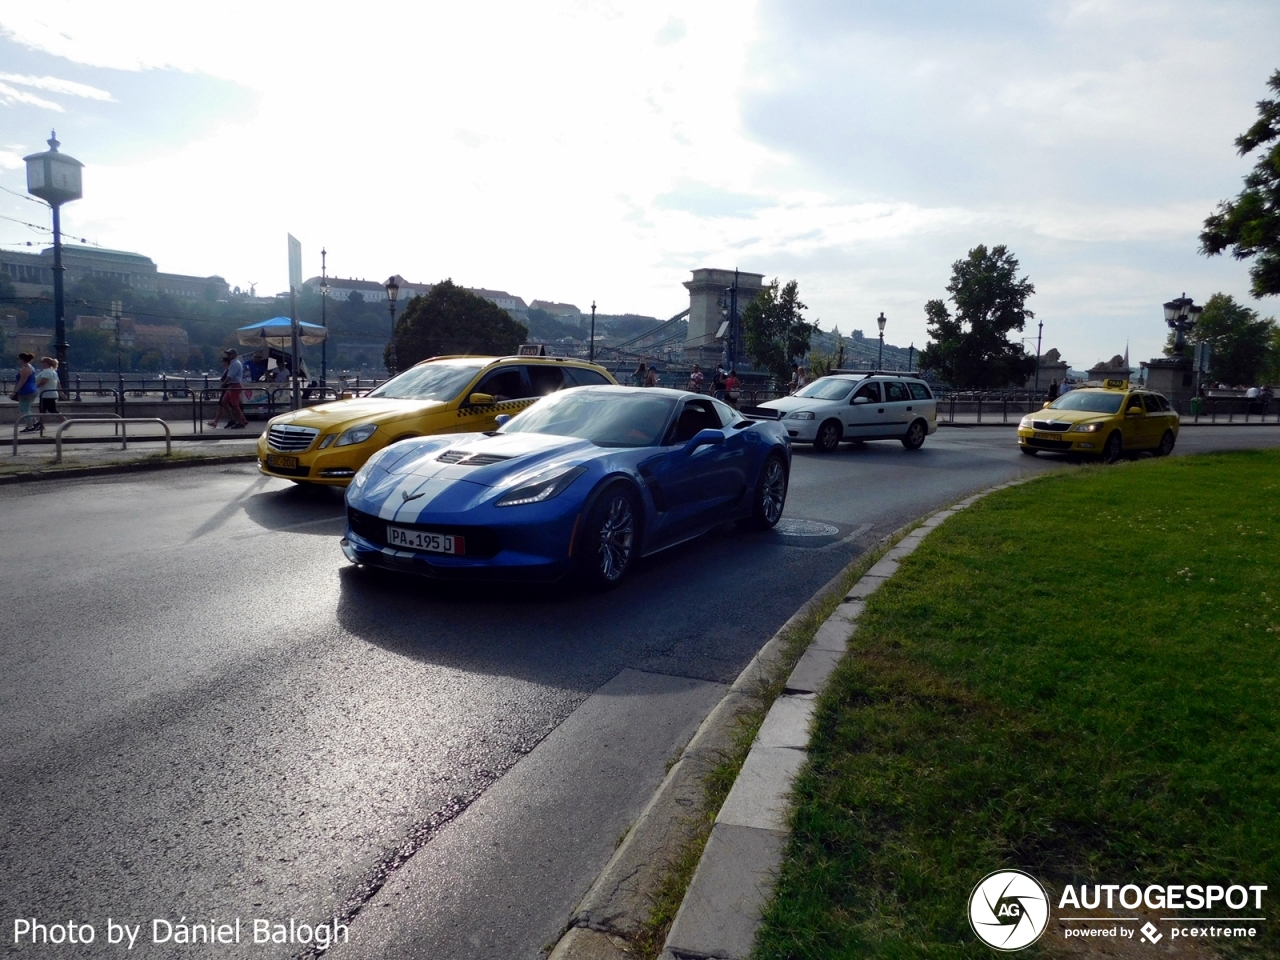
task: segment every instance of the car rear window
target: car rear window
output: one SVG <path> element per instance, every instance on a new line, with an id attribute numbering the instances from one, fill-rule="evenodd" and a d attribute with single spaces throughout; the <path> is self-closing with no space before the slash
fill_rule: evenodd
<path id="1" fill-rule="evenodd" d="M 886 402 L 891 402 L 906 401 L 911 399 L 906 387 L 903 383 L 895 381 L 887 381 L 884 383 L 886 399 Z"/>
<path id="2" fill-rule="evenodd" d="M 597 371 L 575 367 L 565 367 L 564 372 L 567 378 L 574 384 L 581 386 L 609 385 L 609 380 Z"/>
<path id="3" fill-rule="evenodd" d="M 911 393 L 913 399 L 922 400 L 933 399 L 926 384 L 919 382 L 908 382 L 907 385 Z"/>

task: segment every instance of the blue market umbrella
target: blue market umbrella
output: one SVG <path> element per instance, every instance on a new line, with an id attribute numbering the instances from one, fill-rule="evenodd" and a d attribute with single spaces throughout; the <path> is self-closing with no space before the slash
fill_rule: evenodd
<path id="1" fill-rule="evenodd" d="M 281 349 L 289 349 L 292 343 L 291 320 L 286 317 L 276 317 L 238 328 L 237 333 L 238 342 L 243 345 L 259 347 L 267 345 Z M 298 322 L 299 342 L 304 345 L 314 345 L 327 340 L 327 328 L 312 323 Z"/>

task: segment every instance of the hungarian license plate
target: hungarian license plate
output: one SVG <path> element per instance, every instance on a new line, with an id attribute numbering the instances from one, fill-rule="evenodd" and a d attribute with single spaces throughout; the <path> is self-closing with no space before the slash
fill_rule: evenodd
<path id="1" fill-rule="evenodd" d="M 1061 433 L 1034 432 L 1034 438 L 1046 440 L 1060 441 L 1064 438 Z"/>
<path id="2" fill-rule="evenodd" d="M 266 457 L 268 466 L 286 469 L 297 469 L 299 465 L 298 457 L 275 455 L 270 454 Z"/>
<path id="3" fill-rule="evenodd" d="M 387 541 L 389 546 L 453 555 L 465 555 L 464 537 L 387 526 Z"/>

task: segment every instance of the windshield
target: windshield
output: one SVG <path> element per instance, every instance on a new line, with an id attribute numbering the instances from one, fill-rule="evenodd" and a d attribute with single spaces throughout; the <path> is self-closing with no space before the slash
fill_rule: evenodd
<path id="1" fill-rule="evenodd" d="M 532 433 L 581 438 L 603 447 L 637 447 L 657 445 L 676 402 L 674 398 L 641 394 L 635 396 L 580 389 L 571 389 L 548 396 L 537 402 L 500 429 L 504 433 Z"/>
<path id="2" fill-rule="evenodd" d="M 418 365 L 388 381 L 369 393 L 368 396 L 386 398 L 448 401 L 454 399 L 484 365 L 483 361 L 472 364 L 432 363 Z"/>
<path id="3" fill-rule="evenodd" d="M 1112 414 L 1117 413 L 1124 398 L 1124 394 L 1114 393 L 1101 393 L 1078 390 L 1073 390 L 1064 396 L 1060 397 L 1050 405 L 1050 409 L 1063 410 L 1076 410 L 1102 414 Z"/>
<path id="4" fill-rule="evenodd" d="M 833 401 L 846 399 L 856 383 L 847 380 L 835 378 L 820 378 L 799 391 L 795 396 Z"/>

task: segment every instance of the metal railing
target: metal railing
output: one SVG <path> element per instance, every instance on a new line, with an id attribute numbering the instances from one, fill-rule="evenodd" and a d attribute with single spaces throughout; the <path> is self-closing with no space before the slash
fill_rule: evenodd
<path id="1" fill-rule="evenodd" d="M 79 402 L 92 397 L 158 397 L 162 400 L 184 399 L 194 391 L 206 391 L 220 387 L 220 377 L 211 374 L 194 376 L 88 375 L 75 374 L 68 386 L 69 402 Z M 386 382 L 387 378 L 356 377 L 329 378 L 322 382 L 300 384 L 300 393 L 336 398 L 346 391 L 358 397 Z M 241 385 L 246 389 L 283 389 L 292 392 L 291 381 L 246 381 Z M 0 378 L 0 395 L 8 395 L 16 385 L 16 378 Z"/>
<path id="2" fill-rule="evenodd" d="M 19 415 L 13 425 L 12 448 L 12 455 L 17 456 L 19 441 L 18 436 L 20 424 L 25 421 L 38 421 L 43 428 L 43 417 L 55 415 L 53 414 L 29 413 Z M 93 419 L 100 422 L 120 423 L 121 418 L 114 415 L 105 415 L 98 418 L 77 418 L 81 419 Z M 43 436 L 43 429 L 41 429 L 41 436 Z M 70 422 L 70 419 L 62 422 Z"/>
<path id="3" fill-rule="evenodd" d="M 128 444 L 127 425 L 152 423 L 161 425 L 165 432 L 166 456 L 172 455 L 172 434 L 167 422 L 158 418 L 121 418 L 110 416 L 98 418 L 74 418 L 61 422 L 55 434 L 55 455 L 53 463 L 57 464 L 62 462 L 62 453 L 63 433 L 68 429 L 78 424 L 99 422 L 120 425 L 121 450 L 127 450 Z M 136 440 L 159 439 L 147 437 L 135 437 Z M 15 433 L 15 453 L 16 451 L 16 431 Z"/>

